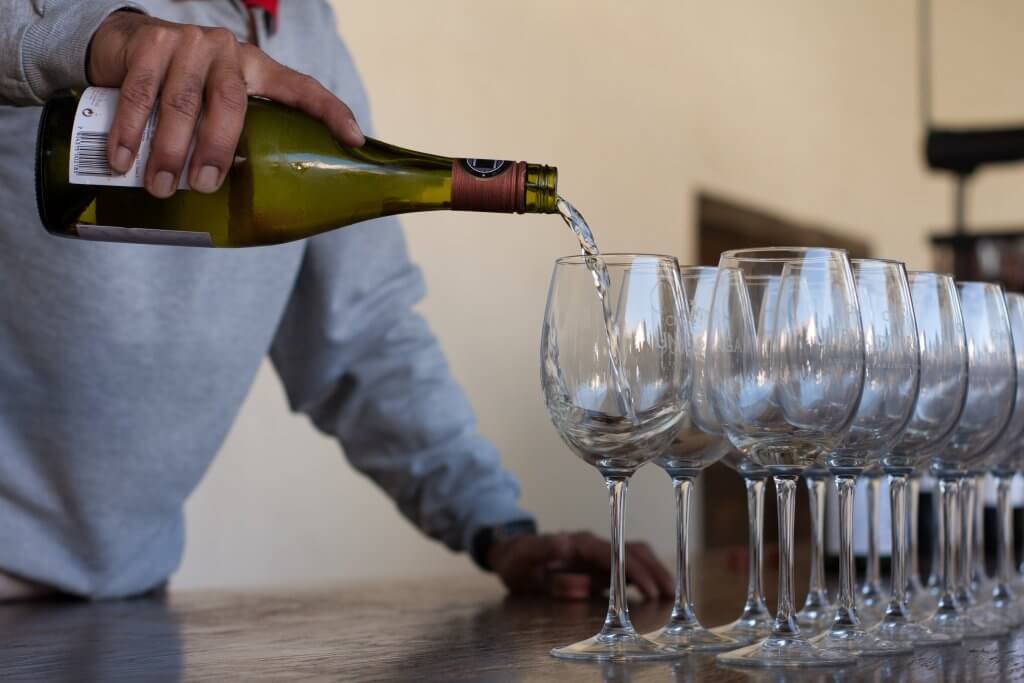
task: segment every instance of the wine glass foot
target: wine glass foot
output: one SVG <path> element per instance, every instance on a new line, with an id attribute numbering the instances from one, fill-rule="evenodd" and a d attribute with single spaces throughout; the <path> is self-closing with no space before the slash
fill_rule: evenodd
<path id="1" fill-rule="evenodd" d="M 796 615 L 797 622 L 802 632 L 806 632 L 819 633 L 830 626 L 835 612 L 835 606 L 824 604 L 822 605 L 806 606 L 799 612 Z"/>
<path id="2" fill-rule="evenodd" d="M 887 602 L 877 601 L 872 601 L 857 605 L 857 613 L 865 627 L 870 627 L 880 622 L 884 617 L 887 606 Z"/>
<path id="3" fill-rule="evenodd" d="M 992 592 L 996 585 L 996 582 L 989 578 L 984 578 L 986 579 L 973 581 L 971 585 L 971 590 L 975 597 L 975 601 L 980 604 L 987 604 L 991 601 Z"/>
<path id="4" fill-rule="evenodd" d="M 796 668 L 809 667 L 846 666 L 856 663 L 856 658 L 849 653 L 837 651 L 824 650 L 799 637 L 783 637 L 772 636 L 751 645 L 735 650 L 717 655 L 716 661 L 724 665 L 754 667 L 792 667 Z"/>
<path id="5" fill-rule="evenodd" d="M 733 622 L 710 629 L 712 633 L 731 638 L 738 642 L 740 646 L 751 644 L 770 635 L 772 628 L 772 620 L 769 615 L 765 614 L 760 616 L 753 616 L 741 617 Z"/>
<path id="6" fill-rule="evenodd" d="M 909 602 L 909 608 L 911 612 L 911 616 L 916 620 L 924 620 L 936 612 L 938 605 L 938 600 L 927 591 L 922 591 L 911 596 Z"/>
<path id="7" fill-rule="evenodd" d="M 701 626 L 668 625 L 654 632 L 643 634 L 644 638 L 653 643 L 676 650 L 682 650 L 692 652 L 719 652 L 735 649 L 745 644 L 730 637 L 718 634 Z"/>
<path id="8" fill-rule="evenodd" d="M 1024 624 L 1024 606 L 1016 599 L 1001 601 L 992 601 L 990 608 L 992 613 L 1001 618 L 1004 623 L 1011 629 L 1016 628 Z"/>
<path id="9" fill-rule="evenodd" d="M 888 641 L 902 643 L 910 643 L 916 646 L 939 646 L 956 645 L 962 643 L 962 637 L 952 633 L 946 633 L 934 631 L 921 624 L 907 621 L 890 621 L 884 620 L 868 632 Z"/>
<path id="10" fill-rule="evenodd" d="M 811 644 L 824 649 L 849 653 L 854 655 L 873 656 L 887 656 L 913 653 L 913 646 L 908 643 L 900 643 L 883 639 L 860 628 L 838 628 L 834 627 L 824 633 L 810 640 Z"/>
<path id="11" fill-rule="evenodd" d="M 996 638 L 1008 634 L 1008 628 L 999 625 L 979 622 L 967 614 L 963 613 L 942 612 L 936 614 L 922 624 L 934 632 L 945 633 L 966 639 L 987 638 Z"/>
<path id="12" fill-rule="evenodd" d="M 1015 628 L 1021 624 L 1019 611 L 1015 604 L 991 601 L 983 604 L 976 604 L 969 609 L 968 614 L 981 624 L 1000 627 L 1008 631 Z"/>
<path id="13" fill-rule="evenodd" d="M 628 632 L 600 633 L 589 639 L 565 646 L 552 649 L 551 653 L 554 657 L 562 659 L 592 661 L 612 661 L 616 662 L 671 659 L 681 656 L 682 652 L 673 650 L 649 641 L 636 633 Z"/>

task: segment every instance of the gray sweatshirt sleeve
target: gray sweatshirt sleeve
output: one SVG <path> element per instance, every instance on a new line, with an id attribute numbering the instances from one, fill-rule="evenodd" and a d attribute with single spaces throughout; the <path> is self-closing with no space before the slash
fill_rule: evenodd
<path id="1" fill-rule="evenodd" d="M 144 10 L 136 3 L 119 0 L 0 0 L 0 105 L 38 105 L 59 91 L 87 85 L 86 56 L 92 36 L 106 17 L 118 9 Z"/>
<path id="2" fill-rule="evenodd" d="M 408 259 L 398 221 L 387 218 L 341 229 L 310 240 L 292 297 L 274 340 L 271 357 L 283 381 L 293 409 L 307 413 L 320 430 L 338 437 L 350 462 L 384 489 L 396 502 L 402 513 L 427 533 L 455 549 L 467 549 L 475 531 L 484 526 L 531 518 L 517 507 L 518 483 L 501 465 L 495 448 L 478 433 L 470 405 L 450 374 L 439 344 L 421 317 L 411 308 L 424 292 L 421 273 Z"/>
<path id="3" fill-rule="evenodd" d="M 350 462 L 379 485 L 415 525 L 453 549 L 467 549 L 476 531 L 485 526 L 532 518 L 518 507 L 519 483 L 501 465 L 496 448 L 477 431 L 474 413 L 451 374 L 437 340 L 413 307 L 425 291 L 420 271 L 409 259 L 401 229 L 395 218 L 385 218 L 330 232 L 310 240 L 292 297 L 277 333 L 270 356 L 283 381 L 293 409 L 307 413 L 320 430 L 338 437 Z M 333 34 L 329 46 L 319 46 L 336 66 L 334 82 L 327 84 L 352 108 L 365 131 L 370 129 L 365 95 L 343 43 Z M 333 28 L 335 18 L 325 6 L 323 24 Z"/>

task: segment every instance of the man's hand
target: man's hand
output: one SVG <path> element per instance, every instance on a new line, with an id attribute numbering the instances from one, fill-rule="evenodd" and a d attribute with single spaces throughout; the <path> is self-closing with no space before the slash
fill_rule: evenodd
<path id="1" fill-rule="evenodd" d="M 113 169 L 124 174 L 131 166 L 139 148 L 144 126 L 159 96 L 159 118 L 145 174 L 145 187 L 152 195 L 163 198 L 174 194 L 195 132 L 196 143 L 187 177 L 191 188 L 208 194 L 219 188 L 232 163 L 243 124 L 249 95 L 261 96 L 295 107 L 322 121 L 339 141 L 349 146 L 361 146 L 365 139 L 350 109 L 313 78 L 283 66 L 255 46 L 237 41 L 231 31 L 162 21 L 135 12 L 119 11 L 107 18 L 91 39 L 87 68 L 90 84 L 122 89 L 108 143 L 108 159 Z M 202 122 L 195 129 L 202 110 Z"/>
<path id="2" fill-rule="evenodd" d="M 609 585 L 610 561 L 610 543 L 587 532 L 537 535 L 519 535 L 493 544 L 488 553 L 488 564 L 500 577 L 510 592 L 515 594 L 540 593 L 567 600 L 582 600 L 600 592 Z M 669 598 L 674 594 L 673 578 L 646 543 L 626 543 L 626 560 L 627 580 L 639 588 L 646 599 Z"/>

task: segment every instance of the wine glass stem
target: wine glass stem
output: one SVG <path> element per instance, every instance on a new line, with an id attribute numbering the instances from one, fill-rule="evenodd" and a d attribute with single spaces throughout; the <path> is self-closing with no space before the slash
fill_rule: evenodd
<path id="1" fill-rule="evenodd" d="M 867 497 L 868 535 L 868 553 L 865 586 L 871 592 L 876 592 L 881 582 L 880 556 L 878 544 L 879 536 L 879 505 L 881 478 L 877 476 L 868 477 L 866 491 Z"/>
<path id="2" fill-rule="evenodd" d="M 908 479 L 908 490 L 907 503 L 908 507 L 907 520 L 908 537 L 905 552 L 907 557 L 909 576 L 910 580 L 915 582 L 915 586 L 919 586 L 920 577 L 919 548 L 919 520 L 920 484 L 920 477 L 911 475 Z"/>
<path id="3" fill-rule="evenodd" d="M 956 588 L 956 548 L 954 543 L 960 527 L 960 521 L 957 514 L 958 490 L 958 481 L 954 478 L 943 478 L 938 479 L 939 493 L 941 501 L 941 514 L 939 518 L 939 535 L 943 538 L 942 549 L 941 591 L 937 608 L 937 613 L 958 613 L 958 606 L 954 592 Z"/>
<path id="4" fill-rule="evenodd" d="M 854 502 L 856 477 L 849 474 L 836 474 L 834 479 L 836 490 L 839 516 L 840 556 L 840 575 L 836 614 L 833 623 L 833 627 L 842 627 L 857 626 L 858 620 L 855 609 L 854 595 L 855 587 L 855 574 L 853 544 Z"/>
<path id="5" fill-rule="evenodd" d="M 998 555 L 998 568 L 999 586 L 996 591 L 1008 591 L 1012 581 L 1013 563 L 1012 559 L 1013 549 L 1013 525 L 1010 495 L 1013 474 L 1000 473 L 996 475 L 997 493 Z"/>
<path id="6" fill-rule="evenodd" d="M 693 606 L 690 589 L 690 578 L 688 556 L 688 539 L 690 506 L 693 478 L 689 476 L 673 476 L 673 483 L 676 505 L 676 522 L 677 544 L 675 602 L 669 622 L 674 625 L 698 626 Z"/>
<path id="7" fill-rule="evenodd" d="M 808 592 L 808 602 L 812 601 L 823 606 L 827 601 L 825 578 L 823 550 L 824 536 L 824 522 L 826 499 L 826 490 L 827 482 L 824 477 L 805 478 L 809 497 L 811 531 L 810 558 L 811 562 Z"/>
<path id="8" fill-rule="evenodd" d="M 960 560 L 958 582 L 958 597 L 961 601 L 964 608 L 969 607 L 973 601 L 971 585 L 973 554 L 973 531 L 975 490 L 973 476 L 964 476 L 960 482 L 961 530 L 962 536 L 958 545 L 958 556 Z"/>
<path id="9" fill-rule="evenodd" d="M 626 599 L 626 579 L 624 559 L 624 522 L 626 494 L 629 479 L 622 477 L 606 477 L 606 484 L 609 492 L 611 517 L 611 574 L 608 611 L 601 634 L 612 634 L 634 631 L 629 617 Z"/>
<path id="10" fill-rule="evenodd" d="M 777 498 L 779 535 L 779 584 L 777 613 L 772 635 L 783 637 L 799 635 L 799 630 L 793 608 L 793 543 L 795 508 L 795 491 L 798 477 L 793 475 L 774 475 Z"/>
<path id="11" fill-rule="evenodd" d="M 974 503 L 973 512 L 974 516 L 973 533 L 973 545 L 972 564 L 970 577 L 972 582 L 976 581 L 980 583 L 988 578 L 985 568 L 984 506 L 985 482 L 985 474 L 980 474 L 973 477 L 973 489 Z"/>
<path id="12" fill-rule="evenodd" d="M 890 473 L 889 477 L 892 533 L 893 546 L 892 550 L 891 599 L 886 611 L 886 619 L 906 620 L 907 578 L 906 572 L 907 546 L 907 526 L 906 493 L 909 479 L 907 475 L 902 473 Z"/>
<path id="13" fill-rule="evenodd" d="M 763 614 L 767 609 L 764 597 L 763 570 L 763 527 L 764 493 L 766 478 L 752 478 L 744 477 L 747 495 L 749 532 L 748 537 L 748 553 L 749 559 L 747 596 L 742 618 Z"/>
<path id="14" fill-rule="evenodd" d="M 939 480 L 932 478 L 933 486 L 931 495 L 933 515 L 932 514 L 933 535 L 931 568 L 928 583 L 929 587 L 938 587 L 941 591 L 945 552 L 945 537 L 943 519 L 944 510 L 941 498 L 940 485 Z"/>

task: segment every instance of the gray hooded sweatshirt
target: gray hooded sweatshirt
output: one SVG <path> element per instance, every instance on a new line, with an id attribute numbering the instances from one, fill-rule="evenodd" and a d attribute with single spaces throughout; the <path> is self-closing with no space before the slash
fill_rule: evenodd
<path id="1" fill-rule="evenodd" d="M 379 219 L 289 245 L 231 250 L 86 242 L 52 237 L 41 227 L 34 200 L 33 159 L 39 105 L 56 92 L 86 85 L 85 56 L 91 34 L 112 11 L 130 6 L 167 20 L 228 28 L 244 41 L 250 24 L 242 3 L 231 0 L 0 0 L 0 571 L 94 599 L 140 594 L 166 581 L 179 565 L 183 547 L 183 505 L 220 447 L 265 355 L 269 353 L 293 409 L 307 414 L 318 428 L 337 437 L 351 463 L 393 497 L 400 511 L 426 533 L 454 549 L 465 549 L 477 529 L 529 517 L 517 507 L 518 483 L 501 466 L 495 449 L 477 432 L 472 411 L 450 374 L 437 342 L 413 306 L 425 292 L 421 274 L 409 260 L 397 220 Z M 265 21 L 255 21 L 260 46 L 278 61 L 316 77 L 352 107 L 365 130 L 369 127 L 366 97 L 325 0 L 282 1 L 277 30 L 268 36 Z M 281 452 L 280 467 L 302 467 L 302 453 Z"/>

